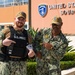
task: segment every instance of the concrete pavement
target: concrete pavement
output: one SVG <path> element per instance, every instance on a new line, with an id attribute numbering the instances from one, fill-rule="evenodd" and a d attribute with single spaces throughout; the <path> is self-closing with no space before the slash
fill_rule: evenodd
<path id="1" fill-rule="evenodd" d="M 71 68 L 66 70 L 62 70 L 61 73 L 63 75 L 75 75 L 75 67 L 73 68 Z"/>

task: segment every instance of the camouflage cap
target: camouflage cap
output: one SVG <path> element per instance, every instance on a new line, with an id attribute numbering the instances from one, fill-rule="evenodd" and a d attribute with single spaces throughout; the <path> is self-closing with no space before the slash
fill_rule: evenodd
<path id="1" fill-rule="evenodd" d="M 24 12 L 19 12 L 16 16 L 17 18 L 21 17 L 26 18 L 26 13 Z"/>
<path id="2" fill-rule="evenodd" d="M 55 16 L 52 20 L 52 24 L 62 25 L 63 23 L 61 17 L 59 17 Z"/>

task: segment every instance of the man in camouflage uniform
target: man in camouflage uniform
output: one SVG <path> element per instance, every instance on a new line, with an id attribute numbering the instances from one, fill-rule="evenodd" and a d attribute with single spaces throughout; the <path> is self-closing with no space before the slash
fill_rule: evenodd
<path id="1" fill-rule="evenodd" d="M 17 59 L 19 59 L 19 57 L 13 56 L 14 57 L 10 57 L 10 60 L 5 60 L 1 61 L 1 55 L 0 56 L 0 75 L 27 75 L 26 61 L 16 60 Z M 24 30 L 24 26 L 26 21 L 26 13 L 24 12 L 19 12 L 16 16 L 15 21 L 13 27 L 17 34 L 18 32 L 19 35 L 23 34 L 22 31 Z M 16 42 L 10 39 L 9 39 L 11 34 L 10 31 L 9 27 L 7 27 L 1 31 L 0 34 L 0 48 L 4 46 L 8 46 L 7 47 L 11 45 L 12 43 L 16 44 Z M 34 55 L 34 54 L 33 50 L 29 50 L 28 56 L 31 57 L 35 56 Z M 30 36 L 28 34 L 28 40 L 30 44 L 31 41 Z M 15 60 L 14 61 L 11 59 L 15 59 Z M 15 37 L 18 38 L 18 37 L 19 36 Z M 22 37 L 19 38 L 22 39 Z M 1 50 L 0 53 L 1 54 Z"/>
<path id="2" fill-rule="evenodd" d="M 53 18 L 52 23 L 52 28 L 46 28 L 42 29 L 36 34 L 35 39 L 33 45 L 34 51 L 35 49 L 36 56 L 37 66 L 37 70 L 36 68 L 37 75 L 61 75 L 60 62 L 60 61 L 63 57 L 66 50 L 67 45 L 68 47 L 68 42 L 66 38 L 63 34 L 61 30 L 61 27 L 63 23 L 61 17 L 57 17 L 57 16 Z"/>

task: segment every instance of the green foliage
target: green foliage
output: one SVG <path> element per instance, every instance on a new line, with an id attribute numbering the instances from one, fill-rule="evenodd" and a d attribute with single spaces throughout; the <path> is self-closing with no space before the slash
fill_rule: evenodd
<path id="1" fill-rule="evenodd" d="M 36 60 L 35 56 L 31 58 L 29 58 L 28 57 L 27 62 L 36 62 Z"/>
<path id="2" fill-rule="evenodd" d="M 62 60 L 60 61 L 75 61 L 75 52 L 67 52 L 64 56 Z"/>
<path id="3" fill-rule="evenodd" d="M 69 46 L 66 48 L 66 52 L 71 52 L 75 51 L 75 49 L 73 49 L 73 46 Z"/>
<path id="4" fill-rule="evenodd" d="M 68 69 L 74 67 L 75 67 L 75 61 L 62 61 L 60 62 L 61 66 L 60 64 L 61 70 Z"/>
<path id="5" fill-rule="evenodd" d="M 26 75 L 36 75 L 36 67 L 37 63 L 35 62 L 28 62 L 27 65 L 27 70 L 28 74 Z M 70 68 L 75 67 L 75 61 L 61 61 L 60 64 L 61 70 L 64 70 Z"/>
<path id="6" fill-rule="evenodd" d="M 68 69 L 74 67 L 75 67 L 75 52 L 67 52 L 64 56 L 64 57 L 60 62 L 61 71 L 62 70 Z M 27 63 L 27 67 L 28 75 L 36 75 L 36 70 L 37 62 L 33 62 L 35 61 L 31 62 L 29 62 Z M 34 58 L 32 59 L 31 60 L 31 61 L 34 59 L 36 59 Z"/>
<path id="7" fill-rule="evenodd" d="M 28 62 L 27 65 L 27 75 L 36 75 L 36 62 Z"/>
<path id="8" fill-rule="evenodd" d="M 35 36 L 38 31 L 38 27 L 36 30 L 34 28 L 30 28 L 28 31 L 32 36 L 33 40 Z"/>
<path id="9" fill-rule="evenodd" d="M 66 48 L 66 52 L 70 52 L 75 51 L 75 48 L 74 50 L 73 46 L 69 46 Z M 68 44 L 73 40 L 66 39 L 68 40 Z"/>

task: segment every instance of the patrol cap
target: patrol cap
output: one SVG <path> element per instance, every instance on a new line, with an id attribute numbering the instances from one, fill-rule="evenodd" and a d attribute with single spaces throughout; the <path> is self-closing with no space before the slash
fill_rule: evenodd
<path id="1" fill-rule="evenodd" d="M 21 17 L 26 18 L 26 13 L 22 11 L 18 13 L 17 13 L 16 17 L 18 18 Z"/>
<path id="2" fill-rule="evenodd" d="M 61 25 L 63 24 L 61 17 L 55 16 L 52 20 L 52 24 Z"/>

